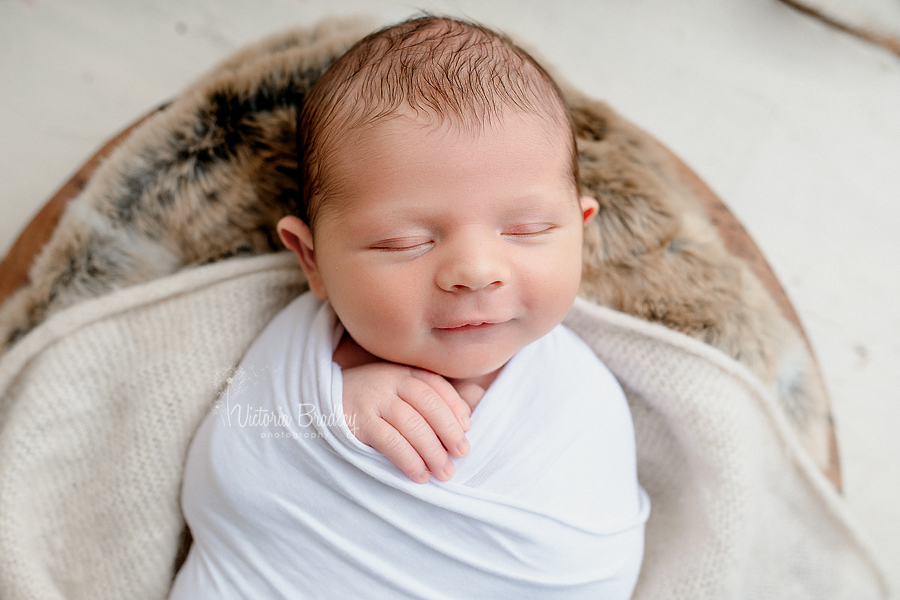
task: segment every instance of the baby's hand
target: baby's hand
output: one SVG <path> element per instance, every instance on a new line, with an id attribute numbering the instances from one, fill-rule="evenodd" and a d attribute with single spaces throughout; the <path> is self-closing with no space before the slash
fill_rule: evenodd
<path id="1" fill-rule="evenodd" d="M 440 480 L 445 481 L 452 477 L 455 468 L 447 453 L 462 458 L 470 448 L 463 432 L 470 428 L 470 407 L 448 381 L 432 372 L 392 363 L 376 362 L 343 370 L 343 408 L 347 424 L 359 440 L 381 452 L 418 484 L 429 480 L 432 473 Z"/>

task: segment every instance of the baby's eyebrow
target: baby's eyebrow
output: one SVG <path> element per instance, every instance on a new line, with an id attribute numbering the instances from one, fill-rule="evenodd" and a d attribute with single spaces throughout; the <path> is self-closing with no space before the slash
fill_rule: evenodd
<path id="1" fill-rule="evenodd" d="M 536 216 L 547 215 L 549 212 L 555 214 L 564 210 L 568 210 L 570 201 L 568 195 L 564 198 L 557 194 L 530 194 L 525 196 L 515 197 L 509 200 L 510 206 L 507 212 L 511 215 L 527 217 L 532 215 Z"/>
<path id="2" fill-rule="evenodd" d="M 454 219 L 453 206 L 444 205 L 436 208 L 402 202 L 398 205 L 388 201 L 381 205 L 364 207 L 362 217 L 366 222 L 366 229 L 370 231 L 380 231 L 393 236 L 398 230 L 405 232 L 418 229 L 430 230 L 438 223 Z M 483 199 L 485 203 L 497 203 L 498 209 L 494 214 L 503 222 L 531 220 L 541 221 L 558 219 L 577 205 L 577 199 L 574 194 L 562 194 L 555 190 L 542 190 L 538 189 L 514 196 Z M 465 217 L 465 214 L 456 216 Z"/>

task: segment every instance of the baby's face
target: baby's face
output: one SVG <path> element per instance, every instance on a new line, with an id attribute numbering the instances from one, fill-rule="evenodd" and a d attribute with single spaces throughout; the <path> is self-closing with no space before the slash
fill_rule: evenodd
<path id="1" fill-rule="evenodd" d="M 313 239 L 306 233 L 312 256 L 300 257 L 314 293 L 329 300 L 350 336 L 363 348 L 385 360 L 430 370 L 449 378 L 482 378 L 497 371 L 519 350 L 559 324 L 573 303 L 580 282 L 583 225 L 596 211 L 596 200 L 577 197 L 571 174 L 570 155 L 562 132 L 555 136 L 534 116 L 512 113 L 499 124 L 476 133 L 465 133 L 452 126 L 429 127 L 405 117 L 379 124 L 341 151 L 328 175 L 342 182 L 340 193 L 321 211 Z M 286 240 L 285 223 L 279 225 Z"/>

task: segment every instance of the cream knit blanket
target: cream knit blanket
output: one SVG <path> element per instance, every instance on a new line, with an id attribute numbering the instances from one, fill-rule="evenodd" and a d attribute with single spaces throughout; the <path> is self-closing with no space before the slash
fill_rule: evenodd
<path id="1" fill-rule="evenodd" d="M 190 437 L 250 343 L 271 317 L 302 289 L 293 258 L 284 254 L 236 259 L 192 269 L 78 304 L 53 315 L 0 359 L 0 593 L 1 599 L 54 598 L 165 598 L 172 580 L 183 522 L 178 504 L 182 467 Z M 579 300 L 566 320 L 615 374 L 628 396 L 636 431 L 639 477 L 654 507 L 646 529 L 645 558 L 634 597 L 639 599 L 878 598 L 887 596 L 883 576 L 845 513 L 843 503 L 806 454 L 770 392 L 741 365 L 703 343 L 657 325 Z"/>

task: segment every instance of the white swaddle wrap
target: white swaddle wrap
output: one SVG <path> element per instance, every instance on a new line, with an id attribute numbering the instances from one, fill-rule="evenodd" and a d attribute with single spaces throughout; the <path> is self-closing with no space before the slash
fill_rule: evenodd
<path id="1" fill-rule="evenodd" d="M 383 455 L 358 441 L 345 423 L 342 408 L 342 375 L 331 356 L 343 332 L 330 306 L 307 293 L 288 305 L 267 327 L 247 353 L 234 380 L 196 433 L 187 461 L 181 504 L 195 540 L 188 558 L 178 576 L 170 598 L 606 598 L 628 598 L 639 571 L 649 502 L 636 479 L 633 425 L 626 400 L 615 379 L 578 337 L 562 325 L 513 356 L 473 412 L 469 455 L 455 460 L 456 472 L 449 482 L 413 483 Z"/>

